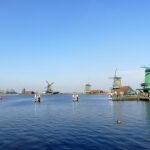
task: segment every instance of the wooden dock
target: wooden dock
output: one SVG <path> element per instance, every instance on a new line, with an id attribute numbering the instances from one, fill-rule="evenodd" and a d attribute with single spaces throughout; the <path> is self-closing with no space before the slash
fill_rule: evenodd
<path id="1" fill-rule="evenodd" d="M 141 96 L 140 95 L 139 100 L 144 101 L 150 101 L 150 97 Z"/>
<path id="2" fill-rule="evenodd" d="M 126 95 L 122 96 L 113 96 L 111 100 L 114 101 L 140 101 L 138 100 L 143 101 L 150 101 L 150 97 L 144 96 L 139 95 L 141 96 L 138 95 L 131 95 L 133 96 L 129 95 L 124 96 Z"/>
<path id="3" fill-rule="evenodd" d="M 121 96 L 114 96 L 112 97 L 112 101 L 138 101 L 139 99 L 140 98 L 136 95 L 125 95 Z"/>

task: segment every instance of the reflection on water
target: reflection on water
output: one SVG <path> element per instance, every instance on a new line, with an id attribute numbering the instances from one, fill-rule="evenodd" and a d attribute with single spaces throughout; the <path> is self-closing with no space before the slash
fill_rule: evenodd
<path id="1" fill-rule="evenodd" d="M 0 99 L 0 105 L 3 101 L 3 99 Z"/>
<path id="2" fill-rule="evenodd" d="M 112 102 L 113 104 L 113 109 L 114 113 L 113 113 L 116 124 L 118 122 L 116 121 L 121 121 L 121 105 L 119 101 L 114 101 Z"/>
<path id="3" fill-rule="evenodd" d="M 59 149 L 57 150 L 65 149 L 63 150 L 70 149 L 90 149 L 88 150 L 103 149 L 113 150 L 120 149 L 133 149 L 138 150 L 145 149 L 149 149 L 150 145 L 149 138 L 150 140 L 150 103 L 133 101 L 132 102 L 126 101 L 124 102 L 108 101 L 106 96 L 94 95 L 81 95 L 79 102 L 73 103 L 70 95 L 58 95 L 54 96 L 43 96 L 41 102 L 41 103 L 33 103 L 34 96 L 6 96 L 3 100 L 0 106 L 0 150 L 3 149 L 40 149 L 38 150 L 45 149 Z M 120 125 L 116 125 L 116 120 L 120 120 L 122 122 Z"/>
<path id="4" fill-rule="evenodd" d="M 35 115 L 37 112 L 39 108 L 40 110 L 40 103 L 38 103 L 34 102 L 34 109 Z"/>
<path id="5" fill-rule="evenodd" d="M 150 129 L 150 102 L 147 102 L 145 103 L 146 107 L 147 119 L 147 123 Z"/>

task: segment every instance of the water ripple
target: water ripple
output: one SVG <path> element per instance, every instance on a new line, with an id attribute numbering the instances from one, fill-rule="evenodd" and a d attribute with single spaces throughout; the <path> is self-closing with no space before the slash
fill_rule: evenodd
<path id="1" fill-rule="evenodd" d="M 42 102 L 39 104 L 35 104 L 33 101 L 33 96 L 19 96 L 5 97 L 3 102 L 0 105 L 0 149 L 10 149 L 27 150 L 34 149 L 38 150 L 58 149 L 67 150 L 74 149 L 83 150 L 87 149 L 92 150 L 107 149 L 113 150 L 120 149 L 124 150 L 137 149 L 149 149 L 150 145 L 150 103 L 131 101 L 133 102 L 111 102 L 107 101 L 107 97 L 98 95 L 91 96 L 84 95 L 80 96 L 80 100 L 79 103 L 72 103 L 70 95 L 64 95 L 60 96 L 46 96 L 42 97 Z M 121 124 L 117 124 L 116 121 L 117 119 L 121 120 Z"/>

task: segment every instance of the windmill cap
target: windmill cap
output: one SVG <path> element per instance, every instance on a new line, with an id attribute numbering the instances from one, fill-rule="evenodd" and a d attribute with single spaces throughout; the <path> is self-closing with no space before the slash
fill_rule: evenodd
<path id="1" fill-rule="evenodd" d="M 145 72 L 148 73 L 150 73 L 150 68 L 146 68 Z"/>

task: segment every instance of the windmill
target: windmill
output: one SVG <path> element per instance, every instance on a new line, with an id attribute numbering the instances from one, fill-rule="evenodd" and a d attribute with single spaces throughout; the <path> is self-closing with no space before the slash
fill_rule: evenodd
<path id="1" fill-rule="evenodd" d="M 89 83 L 85 85 L 85 92 L 86 94 L 90 94 L 91 90 L 91 83 L 90 85 Z"/>
<path id="2" fill-rule="evenodd" d="M 47 81 L 46 80 L 47 85 L 46 90 L 46 94 L 52 94 L 53 93 L 52 86 L 54 83 L 53 81 L 51 84 Z"/>
<path id="3" fill-rule="evenodd" d="M 145 70 L 145 79 L 144 83 L 141 84 L 142 88 L 143 86 L 144 91 L 148 92 L 149 94 L 150 92 L 150 67 L 144 67 L 146 66 L 140 68 L 144 68 Z"/>
<path id="4" fill-rule="evenodd" d="M 121 87 L 121 80 L 122 78 L 117 76 L 117 70 L 116 68 L 114 77 L 110 77 L 109 79 L 113 79 L 113 89 L 117 89 Z"/>

